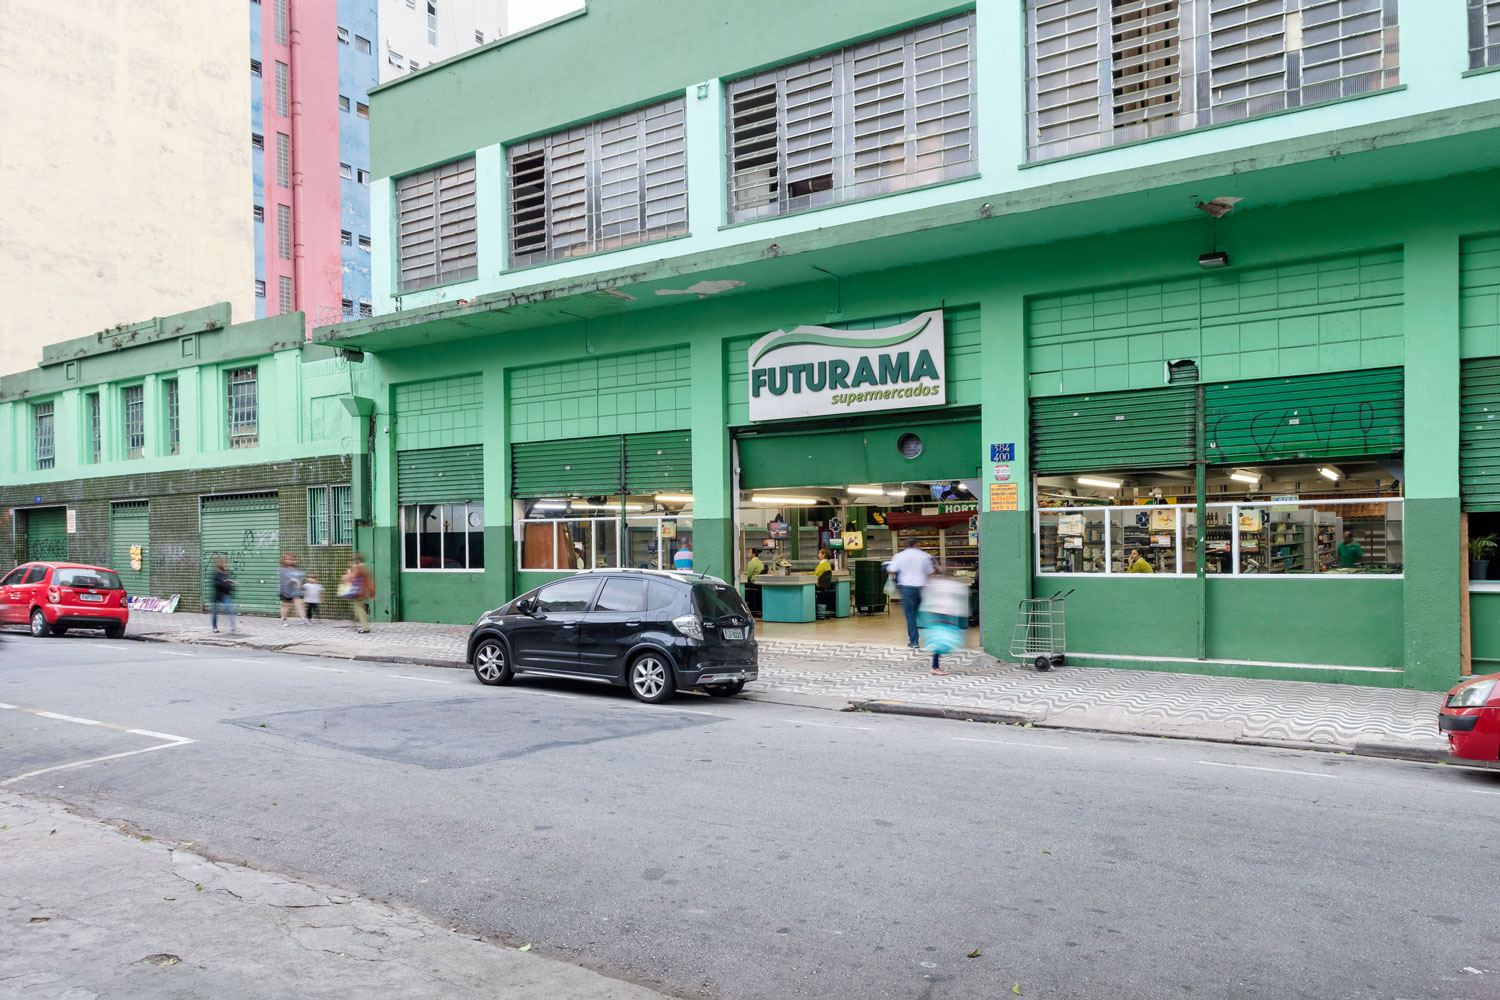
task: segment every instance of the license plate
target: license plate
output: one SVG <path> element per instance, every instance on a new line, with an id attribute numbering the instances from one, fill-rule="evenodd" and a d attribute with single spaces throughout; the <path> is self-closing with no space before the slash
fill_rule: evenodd
<path id="1" fill-rule="evenodd" d="M 78 596 L 81 601 L 99 603 L 104 601 L 105 599 L 104 595 L 94 594 L 83 594 Z"/>
<path id="2" fill-rule="evenodd" d="M 726 628 L 722 629 L 722 634 L 725 639 L 736 640 L 743 640 L 745 637 L 745 630 L 742 628 Z"/>

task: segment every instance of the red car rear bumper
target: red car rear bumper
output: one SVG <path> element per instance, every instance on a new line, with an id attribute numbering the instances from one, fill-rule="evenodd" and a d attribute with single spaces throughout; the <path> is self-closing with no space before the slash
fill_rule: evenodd
<path id="1" fill-rule="evenodd" d="M 1463 708 L 1441 708 L 1439 715 L 1439 730 L 1447 737 L 1453 756 L 1464 759 L 1488 761 L 1500 760 L 1500 708 L 1476 706 Z"/>
<path id="2" fill-rule="evenodd" d="M 62 625 L 66 627 L 101 627 L 107 624 L 128 625 L 129 609 L 120 606 L 109 607 L 85 605 L 65 605 L 45 603 L 40 605 L 45 619 L 50 626 Z"/>

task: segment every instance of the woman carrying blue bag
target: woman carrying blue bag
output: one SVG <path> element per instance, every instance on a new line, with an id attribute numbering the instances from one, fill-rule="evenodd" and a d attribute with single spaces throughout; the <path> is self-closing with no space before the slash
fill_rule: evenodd
<path id="1" fill-rule="evenodd" d="M 948 673 L 940 667 L 940 656 L 964 647 L 962 630 L 968 624 L 969 587 L 952 577 L 939 573 L 933 575 L 923 587 L 918 614 L 918 625 L 923 649 L 933 654 L 931 674 L 942 675 Z"/>

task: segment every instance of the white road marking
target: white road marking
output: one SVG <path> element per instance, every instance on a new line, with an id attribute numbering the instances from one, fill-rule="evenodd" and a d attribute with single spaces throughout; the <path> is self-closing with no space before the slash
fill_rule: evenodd
<path id="1" fill-rule="evenodd" d="M 87 643 L 93 647 L 113 650 L 117 650 L 122 647 L 116 645 L 98 642 Z"/>
<path id="2" fill-rule="evenodd" d="M 237 657 L 224 658 L 233 662 L 249 663 L 255 665 L 270 665 L 273 661 L 258 659 Z"/>
<path id="3" fill-rule="evenodd" d="M 951 737 L 958 741 L 987 743 L 991 744 L 1029 748 L 1040 748 L 1066 750 L 1073 749 L 1067 746 L 1014 740 L 999 740 L 979 738 L 959 737 Z"/>
<path id="4" fill-rule="evenodd" d="M 17 709 L 18 706 L 6 703 L 0 703 L 0 709 Z"/>
<path id="5" fill-rule="evenodd" d="M 812 726 L 828 728 L 851 729 L 869 731 L 873 731 L 874 727 L 859 726 L 811 722 L 798 720 L 780 719 L 783 723 L 801 726 Z"/>
<path id="6" fill-rule="evenodd" d="M 309 664 L 295 664 L 304 668 L 328 672 L 344 673 L 348 672 L 345 669 L 320 666 Z"/>
<path id="7" fill-rule="evenodd" d="M 173 742 L 161 743 L 145 748 L 97 757 L 41 769 L 0 781 L 0 788 L 23 780 L 45 774 L 82 767 L 90 764 L 122 758 L 173 747 L 182 746 L 196 741 L 190 740 L 182 740 Z"/>
<path id="8" fill-rule="evenodd" d="M 42 717 L 94 726 L 101 725 L 101 723 L 95 720 L 91 720 L 45 711 L 37 711 L 32 714 Z"/>
<path id="9" fill-rule="evenodd" d="M 1336 778 L 1336 775 L 1298 770 L 1230 763 L 1206 761 L 1200 760 L 1195 763 L 1212 766 L 1219 766 L 1298 775 L 1319 778 Z"/>
<path id="10" fill-rule="evenodd" d="M 197 655 L 193 653 L 182 652 L 167 650 L 156 650 L 159 654 L 191 657 Z"/>
<path id="11" fill-rule="evenodd" d="M 718 713 L 706 711 L 674 708 L 662 708 L 658 707 L 658 710 L 665 711 L 675 712 L 683 714 L 694 714 L 719 718 L 726 718 Z"/>
<path id="12" fill-rule="evenodd" d="M 182 737 L 164 733 L 142 729 L 129 729 L 125 731 L 133 734 L 151 737 L 178 743 L 184 743 L 195 742 L 190 738 Z"/>
<path id="13" fill-rule="evenodd" d="M 515 689 L 521 693 L 571 700 L 576 700 L 580 697 L 576 695 L 565 694 L 536 690 L 523 689 Z"/>
<path id="14" fill-rule="evenodd" d="M 433 678 L 420 677 L 409 675 L 390 675 L 399 678 L 412 680 L 432 683 L 447 684 L 451 683 L 450 681 Z"/>

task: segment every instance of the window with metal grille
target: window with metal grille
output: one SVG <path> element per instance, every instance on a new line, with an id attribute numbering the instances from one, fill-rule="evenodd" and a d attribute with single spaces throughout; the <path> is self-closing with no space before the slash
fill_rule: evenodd
<path id="1" fill-rule="evenodd" d="M 249 366 L 230 370 L 227 375 L 227 436 L 229 448 L 236 449 L 255 447 L 258 443 L 258 419 L 257 366 Z"/>
<path id="2" fill-rule="evenodd" d="M 278 232 L 278 258 L 285 260 L 291 260 L 291 213 L 290 206 L 278 203 L 277 208 Z"/>
<path id="3" fill-rule="evenodd" d="M 1469 0 L 1468 9 L 1470 68 L 1477 69 L 1500 65 L 1500 0 Z"/>
<path id="4" fill-rule="evenodd" d="M 483 31 L 479 29 L 475 29 L 475 40 L 476 44 L 485 44 L 485 36 Z"/>
<path id="5" fill-rule="evenodd" d="M 976 174 L 978 169 L 973 120 L 975 93 L 971 50 L 975 14 L 967 12 L 732 81 L 726 85 L 729 220 L 742 222 Z"/>
<path id="6" fill-rule="evenodd" d="M 277 133 L 277 185 L 283 188 L 290 188 L 290 138 L 288 134 Z"/>
<path id="7" fill-rule="evenodd" d="M 89 462 L 96 464 L 102 460 L 102 436 L 100 402 L 99 393 L 90 393 L 87 397 L 89 428 Z"/>
<path id="8" fill-rule="evenodd" d="M 54 414 L 54 402 L 36 403 L 32 406 L 34 433 L 34 456 L 35 468 L 39 470 L 52 469 L 55 463 Z"/>
<path id="9" fill-rule="evenodd" d="M 686 176 L 684 142 L 684 100 L 679 97 L 518 144 L 508 148 L 512 263 L 519 266 L 637 244 L 683 234 L 687 231 Z"/>
<path id="10" fill-rule="evenodd" d="M 1027 148 L 1032 161 L 1067 155 L 1388 88 L 1399 84 L 1397 0 L 1027 0 L 1028 64 Z"/>
<path id="11" fill-rule="evenodd" d="M 437 26 L 437 12 L 435 3 L 430 0 L 426 5 L 427 15 L 427 36 L 429 45 L 434 45 L 438 44 Z"/>
<path id="12" fill-rule="evenodd" d="M 165 421 L 167 429 L 167 451 L 169 455 L 180 455 L 181 449 L 179 381 L 175 379 L 165 380 Z M 260 282 L 260 294 L 264 295 L 264 283 Z"/>
<path id="13" fill-rule="evenodd" d="M 252 148 L 256 150 L 263 150 L 264 146 L 263 136 L 252 132 Z"/>
<path id="14" fill-rule="evenodd" d="M 324 486 L 308 487 L 307 494 L 308 526 L 308 544 L 314 546 L 328 545 L 329 539 L 328 487 Z"/>
<path id="15" fill-rule="evenodd" d="M 273 27 L 275 43 L 279 45 L 286 45 L 288 41 L 288 23 L 287 0 L 275 0 L 273 8 Z"/>
<path id="16" fill-rule="evenodd" d="M 359 315 L 363 318 L 368 318 L 373 316 L 372 304 L 368 301 L 362 299 L 359 305 Z"/>
<path id="17" fill-rule="evenodd" d="M 398 290 L 405 291 L 477 276 L 475 159 L 467 158 L 400 178 L 396 184 L 398 223 Z M 367 237 L 361 237 L 361 248 L 367 248 Z"/>
<path id="18" fill-rule="evenodd" d="M 144 457 L 145 430 L 143 387 L 139 385 L 123 387 L 122 392 L 122 410 L 125 458 L 129 460 L 138 459 Z"/>
<path id="19" fill-rule="evenodd" d="M 264 213 L 263 206 L 259 205 L 253 205 L 252 215 L 253 217 L 253 221 L 257 223 L 264 223 Z"/>
<path id="20" fill-rule="evenodd" d="M 330 544 L 335 545 L 352 545 L 354 536 L 351 485 L 346 484 L 330 486 L 331 515 L 330 520 Z"/>
<path id="21" fill-rule="evenodd" d="M 294 311 L 292 278 L 287 275 L 278 276 L 278 314 L 287 314 Z"/>
<path id="22" fill-rule="evenodd" d="M 254 283 L 254 294 L 258 297 L 265 297 L 266 293 L 266 284 L 264 280 L 256 279 Z"/>
<path id="23" fill-rule="evenodd" d="M 260 61 L 252 59 L 250 62 L 250 71 L 252 76 L 258 78 L 262 76 L 262 65 Z"/>
<path id="24" fill-rule="evenodd" d="M 289 113 L 288 99 L 289 87 L 289 69 L 287 64 L 278 61 L 275 65 L 275 104 L 277 116 L 287 117 Z"/>

